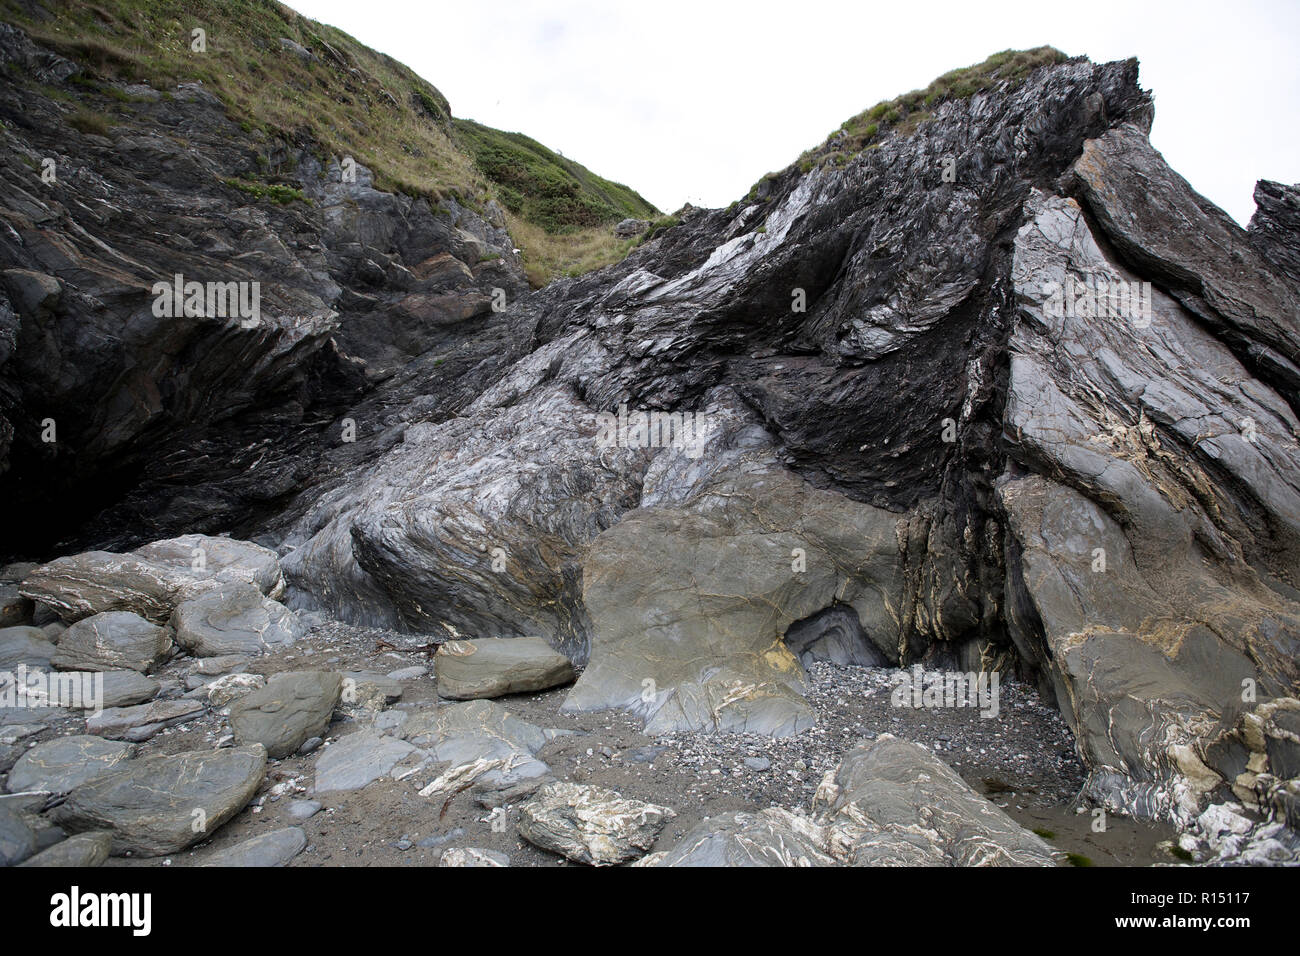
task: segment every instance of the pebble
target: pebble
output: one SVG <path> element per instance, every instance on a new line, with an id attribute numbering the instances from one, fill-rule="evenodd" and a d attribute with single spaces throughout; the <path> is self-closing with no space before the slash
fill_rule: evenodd
<path id="1" fill-rule="evenodd" d="M 312 800 L 295 800 L 288 805 L 287 812 L 290 817 L 297 821 L 301 821 L 309 819 L 322 809 L 322 803 Z"/>
<path id="2" fill-rule="evenodd" d="M 442 835 L 432 835 L 419 841 L 418 846 L 425 848 L 435 848 L 440 847 L 450 842 L 461 838 L 465 836 L 465 832 L 463 828 L 458 827 Z"/>

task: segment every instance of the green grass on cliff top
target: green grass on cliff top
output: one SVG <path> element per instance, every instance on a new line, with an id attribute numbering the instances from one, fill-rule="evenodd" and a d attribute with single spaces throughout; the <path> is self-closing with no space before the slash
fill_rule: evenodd
<path id="1" fill-rule="evenodd" d="M 523 134 L 502 132 L 469 120 L 455 119 L 454 124 L 460 140 L 484 174 L 496 184 L 501 199 L 506 207 L 529 222 L 555 233 L 571 232 L 576 228 L 599 225 L 623 218 L 645 218 L 657 215 L 656 209 L 628 187 L 603 179 Z"/>
<path id="2" fill-rule="evenodd" d="M 925 87 L 877 104 L 847 120 L 819 146 L 804 153 L 798 162 L 801 171 L 806 173 L 817 165 L 843 165 L 859 153 L 876 145 L 893 132 L 906 135 L 912 132 L 944 102 L 966 98 L 1006 82 L 1013 88 L 1040 67 L 1058 64 L 1071 58 L 1049 45 L 1021 51 L 1007 50 L 992 55 L 981 63 L 947 72 Z M 764 179 L 772 178 L 777 174 L 768 174 Z"/>
<path id="3" fill-rule="evenodd" d="M 477 210 L 493 197 L 531 228 L 516 236 L 535 285 L 580 264 L 565 260 L 577 234 L 585 248 L 610 247 L 592 261 L 603 261 L 623 246 L 609 227 L 621 218 L 654 216 L 656 209 L 630 188 L 604 179 L 523 135 L 499 131 L 453 117 L 446 97 L 408 68 L 336 29 L 307 18 L 272 0 L 53 0 L 39 7 L 26 0 L 0 0 L 0 10 L 42 44 L 71 59 L 102 80 L 147 83 L 162 91 L 181 83 L 198 81 L 221 100 L 249 136 L 300 143 L 314 142 L 322 154 L 349 155 L 375 172 L 376 187 L 436 200 L 451 196 Z M 193 29 L 205 30 L 206 53 L 191 49 Z M 282 46 L 282 36 L 314 53 L 309 60 Z"/>

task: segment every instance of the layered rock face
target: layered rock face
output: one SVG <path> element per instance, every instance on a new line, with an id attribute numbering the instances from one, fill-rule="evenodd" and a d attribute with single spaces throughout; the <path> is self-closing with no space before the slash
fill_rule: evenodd
<path id="1" fill-rule="evenodd" d="M 491 204 L 481 216 L 449 199 L 438 204 L 373 189 L 370 170 L 346 157 L 319 157 L 310 141 L 291 148 L 248 130 L 198 83 L 167 90 L 120 84 L 113 89 L 127 115 L 111 132 L 78 129 L 60 100 L 48 93 L 82 79 L 80 66 L 38 47 L 15 27 L 0 23 L 0 66 L 24 80 L 0 85 L 3 148 L 0 157 L 0 490 L 10 507 L 4 553 L 41 558 L 89 543 L 118 550 L 153 539 L 258 521 L 319 476 L 315 461 L 326 447 L 348 440 L 341 414 L 408 359 L 438 348 L 446 371 L 464 371 L 489 351 L 466 346 L 465 325 L 494 324 L 493 294 L 515 297 L 528 288 L 499 208 Z M 164 292 L 179 283 L 202 283 L 202 315 Z M 274 175 L 281 194 L 258 195 L 256 183 Z M 371 417 L 356 424 L 362 435 L 381 426 Z"/>
<path id="2" fill-rule="evenodd" d="M 1094 800 L 1118 809 L 1188 822 L 1215 799 L 1294 808 L 1287 699 L 1300 695 L 1300 405 L 1296 192 L 1264 182 L 1249 232 L 1197 195 L 1148 144 L 1153 104 L 1137 82 L 1137 63 L 1071 60 L 936 108 L 933 116 L 842 161 L 787 169 L 728 210 L 692 210 L 617 265 L 510 301 L 504 314 L 475 311 L 487 286 L 513 288 L 513 253 L 480 269 L 467 235 L 504 250 L 509 238 L 460 209 L 444 222 L 428 205 L 339 181 L 332 167 L 301 178 L 311 209 L 223 209 L 218 174 L 252 160 L 216 143 L 198 155 L 144 139 L 126 173 L 68 159 L 77 205 L 6 184 L 8 288 L 20 346 L 3 366 L 8 419 L 30 436 L 40 402 L 98 403 L 68 480 L 90 465 L 132 478 L 86 535 L 98 547 L 182 520 L 250 528 L 280 555 L 290 606 L 447 640 L 540 637 L 582 668 L 566 710 L 630 709 L 654 732 L 705 730 L 793 734 L 808 729 L 805 660 L 1020 669 L 1053 696 L 1075 732 Z M 144 292 L 153 269 L 197 275 L 217 266 L 267 278 L 265 301 L 310 317 L 243 330 L 228 323 L 155 324 Z M 138 552 L 46 565 L 20 591 L 38 602 L 84 590 L 76 561 L 105 562 L 138 599 L 65 605 L 77 615 L 130 609 L 156 621 L 182 600 L 208 600 Z M 166 189 L 186 169 L 188 191 L 155 213 L 91 200 L 143 168 Z M 183 129 L 209 107 L 198 94 L 140 107 Z M 54 473 L 31 442 L 10 455 L 13 482 Z M 129 355 L 91 341 L 98 322 L 141 332 Z M 416 356 L 384 382 L 349 365 L 344 351 L 383 364 Z M 17 122 L 3 134 L 33 157 L 46 147 L 37 128 Z M 43 387 L 50 368 L 41 341 L 72 371 Z M 737 830 L 794 826 L 775 819 L 733 821 Z M 142 460 L 163 441 L 185 455 Z M 347 420 L 357 426 L 355 443 L 332 439 Z M 110 148 L 85 136 L 87 157 Z"/>
<path id="3" fill-rule="evenodd" d="M 542 634 L 587 668 L 568 700 L 568 709 L 629 708 L 656 731 L 696 728 L 794 734 L 807 725 L 799 653 L 826 633 L 866 661 L 1018 665 L 1052 692 L 1076 731 L 1097 800 L 1144 814 L 1190 819 L 1211 792 L 1227 793 L 1241 772 L 1215 756 L 1245 710 L 1297 691 L 1297 357 L 1291 194 L 1263 184 L 1261 213 L 1249 234 L 1200 197 L 1148 145 L 1152 103 L 1137 84 L 1136 64 L 1073 61 L 1038 71 L 1021 85 L 946 103 L 910 136 L 893 136 L 842 165 L 789 170 L 767 181 L 767 199 L 691 214 L 617 266 L 534 293 L 509 310 L 511 367 L 455 420 L 413 429 L 367 473 L 331 488 L 287 534 L 286 571 L 302 590 L 340 616 L 456 636 Z M 636 411 L 683 414 L 687 428 L 660 419 L 637 431 Z M 829 608 L 852 609 L 859 629 L 836 624 Z"/>

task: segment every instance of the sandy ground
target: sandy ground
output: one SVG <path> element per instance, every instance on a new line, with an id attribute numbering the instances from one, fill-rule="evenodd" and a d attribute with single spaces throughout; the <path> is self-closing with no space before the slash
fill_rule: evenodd
<path id="1" fill-rule="evenodd" d="M 1083 865 L 1142 865 L 1176 862 L 1159 844 L 1174 833 L 1111 815 L 1100 832 L 1093 814 L 1074 801 L 1085 774 L 1064 721 L 1029 685 L 1002 681 L 997 719 L 983 719 L 975 708 L 911 709 L 890 703 L 895 671 L 817 664 L 810 669 L 810 700 L 818 714 L 816 728 L 791 738 L 689 733 L 652 738 L 640 732 L 640 722 L 620 712 L 560 715 L 567 688 L 499 699 L 514 715 L 544 727 L 578 732 L 551 740 L 538 754 L 557 778 L 614 788 L 625 796 L 665 805 L 678 812 L 654 849 L 668 849 L 700 820 L 725 812 L 776 806 L 807 809 L 820 778 L 860 739 L 887 732 L 929 747 L 977 790 Z M 107 865 L 198 866 L 216 851 L 256 835 L 293 824 L 303 826 L 310 842 L 290 866 L 434 866 L 447 846 L 471 846 L 504 852 L 514 865 L 569 866 L 566 860 L 527 844 L 516 834 L 514 808 L 492 815 L 466 790 L 445 805 L 417 795 L 442 767 L 426 767 L 401 780 L 382 779 L 358 791 L 312 794 L 318 753 L 270 762 L 264 786 L 255 801 L 207 841 L 171 857 L 147 860 L 113 859 Z M 432 663 L 416 637 L 328 622 L 289 650 L 257 659 L 246 670 L 265 674 L 304 669 L 366 670 L 385 674 L 401 668 Z M 227 720 L 213 710 L 197 720 L 166 730 L 141 746 L 141 753 L 211 749 L 229 732 Z M 437 700 L 432 676 L 406 681 L 398 708 L 429 706 Z M 325 808 L 303 823 L 289 818 L 288 806 L 293 799 L 316 799 Z M 179 685 L 195 662 L 179 657 L 156 675 Z M 345 718 L 330 725 L 326 743 L 360 729 L 362 722 Z"/>

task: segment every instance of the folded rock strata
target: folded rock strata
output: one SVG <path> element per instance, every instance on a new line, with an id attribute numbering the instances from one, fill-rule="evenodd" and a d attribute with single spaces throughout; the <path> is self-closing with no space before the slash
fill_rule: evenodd
<path id="1" fill-rule="evenodd" d="M 90 547 L 134 548 L 140 538 L 235 525 L 278 549 L 229 561 L 239 580 L 224 579 L 220 554 L 196 575 L 181 543 L 61 557 L 25 575 L 18 593 L 71 622 L 105 611 L 131 611 L 160 626 L 172 619 L 179 643 L 197 653 L 254 653 L 295 636 L 270 571 L 284 568 L 287 606 L 448 640 L 539 637 L 583 672 L 564 705 L 571 711 L 626 708 L 655 732 L 688 729 L 796 734 L 810 725 L 801 655 L 818 653 L 905 665 L 1015 667 L 1059 702 L 1090 771 L 1089 794 L 1109 807 L 1189 823 L 1223 800 L 1246 798 L 1290 820 L 1296 768 L 1277 733 L 1262 744 L 1250 728 L 1300 692 L 1300 301 L 1295 187 L 1261 182 L 1252 228 L 1244 231 L 1173 172 L 1147 141 L 1154 109 L 1131 60 L 1100 65 L 1073 58 L 935 108 L 860 152 L 788 167 L 729 209 L 690 210 L 614 266 L 510 298 L 505 313 L 478 312 L 485 285 L 518 279 L 513 249 L 491 275 L 463 259 L 475 229 L 493 249 L 509 237 L 458 208 L 441 224 L 427 203 L 341 182 L 319 161 L 312 213 L 242 207 L 223 215 L 214 174 L 243 162 L 218 140 L 233 129 L 200 89 L 180 91 L 185 107 L 212 116 L 211 156 L 142 134 L 118 146 L 171 190 L 188 177 L 213 204 L 191 225 L 157 214 L 194 246 L 176 261 L 189 273 L 231 263 L 233 248 L 252 250 L 239 275 L 284 275 L 267 294 L 274 320 L 262 331 L 151 321 L 140 291 L 164 260 L 128 210 L 84 226 L 79 205 L 43 199 L 4 175 L 1 323 L 22 347 L 0 360 L 0 438 L 28 489 L 59 470 L 33 437 L 38 393 L 58 412 L 109 397 L 76 429 L 77 457 L 51 488 L 136 468 L 141 480 L 79 531 Z M 495 711 L 447 708 L 405 722 L 406 745 L 459 765 L 515 753 L 537 780 L 536 733 L 516 740 Z M 235 645 L 190 637 L 184 608 L 241 585 L 256 622 Z M 839 853 L 921 860 L 878 819 Z M 791 822 L 769 817 L 731 821 L 736 832 L 787 833 L 782 859 L 810 858 Z M 943 839 L 944 862 L 997 862 L 994 844 Z M 77 191 L 116 176 L 129 196 L 139 173 L 94 162 Z M 32 633 L 8 636 L 0 650 L 14 659 L 50 657 Z M 610 418 L 659 412 L 655 433 L 609 430 Z M 18 123 L 3 134 L 20 152 L 44 148 L 45 135 Z M 160 374 L 153 344 L 200 357 Z M 363 425 L 355 443 L 332 440 L 343 416 Z M 348 361 L 348 350 L 390 367 L 385 378 Z M 160 125 L 180 121 L 172 102 L 152 111 Z M 47 238 L 52 224 L 77 235 L 65 248 Z M 1004 833 L 1025 860 L 1040 851 Z M 37 55 L 15 40 L 10 57 Z M 181 450 L 150 457 L 164 440 Z"/>

